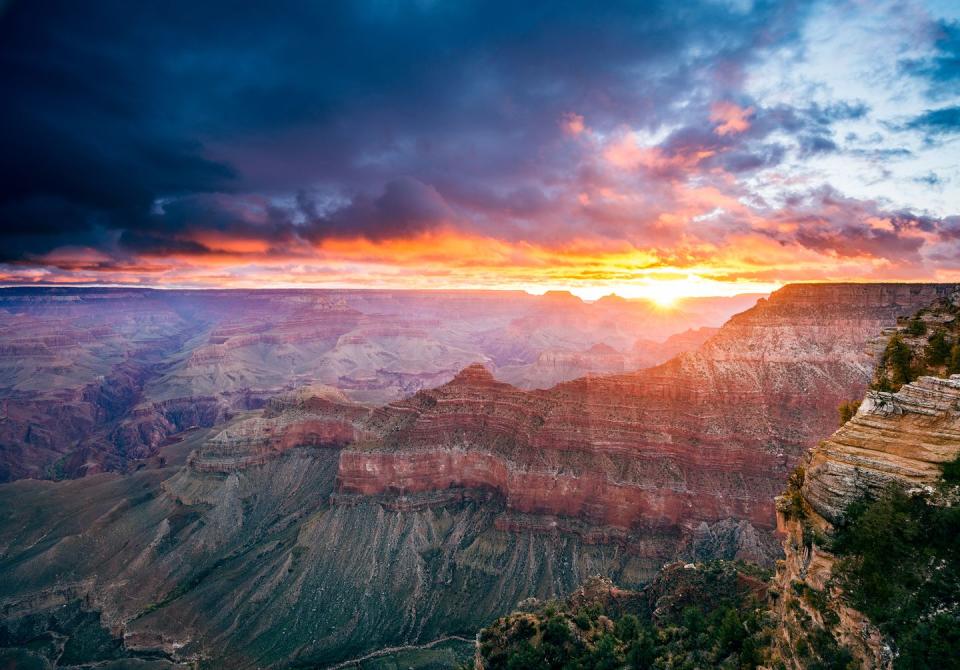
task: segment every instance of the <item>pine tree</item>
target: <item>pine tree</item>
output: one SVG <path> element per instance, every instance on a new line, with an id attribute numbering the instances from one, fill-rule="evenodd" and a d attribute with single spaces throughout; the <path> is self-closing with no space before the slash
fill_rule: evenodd
<path id="1" fill-rule="evenodd" d="M 960 374 L 960 340 L 952 346 L 950 353 L 948 364 L 948 374 Z"/>
<path id="2" fill-rule="evenodd" d="M 951 354 L 951 349 L 943 331 L 939 330 L 928 338 L 928 344 L 925 350 L 925 356 L 928 364 L 935 366 L 940 366 L 946 363 Z"/>
<path id="3" fill-rule="evenodd" d="M 895 334 L 890 340 L 884 353 L 884 358 L 891 375 L 891 381 L 897 389 L 904 384 L 909 383 L 912 379 L 910 364 L 912 355 L 910 348 L 899 334 Z"/>

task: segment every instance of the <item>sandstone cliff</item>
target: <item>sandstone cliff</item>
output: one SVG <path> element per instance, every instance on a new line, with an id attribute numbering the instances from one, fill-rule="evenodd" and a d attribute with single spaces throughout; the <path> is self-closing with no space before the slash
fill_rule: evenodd
<path id="1" fill-rule="evenodd" d="M 818 644 L 835 642 L 849 649 L 864 668 L 893 668 L 897 643 L 886 636 L 861 612 L 854 608 L 837 575 L 838 559 L 831 538 L 850 506 L 858 501 L 882 499 L 899 490 L 937 503 L 933 485 L 941 478 L 943 465 L 960 456 L 960 374 L 945 378 L 922 376 L 893 392 L 869 390 L 855 415 L 830 437 L 809 452 L 791 478 L 787 493 L 777 499 L 778 522 L 785 535 L 785 560 L 779 565 L 775 580 L 779 623 L 778 652 L 791 668 L 804 668 L 817 655 Z M 926 337 L 907 337 L 916 358 L 931 357 Z M 941 318 L 927 312 L 926 321 L 940 324 L 953 322 L 953 318 Z M 877 387 L 887 384 L 887 370 L 879 369 Z M 957 307 L 948 301 L 940 301 L 954 313 Z M 899 331 L 904 332 L 908 324 L 901 322 Z M 918 553 L 916 561 L 925 561 Z"/>
<path id="2" fill-rule="evenodd" d="M 625 375 L 583 378 L 545 391 L 524 392 L 497 381 L 482 365 L 469 366 L 448 384 L 376 410 L 365 423 L 369 436 L 342 452 L 337 479 L 338 493 L 370 496 L 403 495 L 459 489 L 493 490 L 504 497 L 508 513 L 548 517 L 547 527 L 556 527 L 558 518 L 573 518 L 626 532 L 667 527 L 688 534 L 699 526 L 730 518 L 749 522 L 754 528 L 771 530 L 775 522 L 772 501 L 802 452 L 835 426 L 835 407 L 844 400 L 861 395 L 873 369 L 866 343 L 901 317 L 949 292 L 949 287 L 929 285 L 800 285 L 787 287 L 734 318 L 695 353 L 684 354 L 662 366 Z M 756 542 L 758 553 L 741 556 L 769 561 L 761 540 Z"/>
<path id="3" fill-rule="evenodd" d="M 696 300 L 672 312 L 657 312 L 645 301 L 604 300 L 590 305 L 571 295 L 535 296 L 520 292 L 438 291 L 261 290 L 161 291 L 141 289 L 58 288 L 0 288 L 0 482 L 25 477 L 57 479 L 139 466 L 136 462 L 153 456 L 169 436 L 190 428 L 222 424 L 238 412 L 259 408 L 271 397 L 308 384 L 327 384 L 343 390 L 351 400 L 377 406 L 447 382 L 462 368 L 476 361 L 500 368 L 520 385 L 535 386 L 571 379 L 593 371 L 623 371 L 652 361 L 621 353 L 641 334 L 658 339 L 692 326 L 715 325 L 756 300 L 756 296 Z M 693 348 L 696 344 L 688 338 L 663 347 Z"/>

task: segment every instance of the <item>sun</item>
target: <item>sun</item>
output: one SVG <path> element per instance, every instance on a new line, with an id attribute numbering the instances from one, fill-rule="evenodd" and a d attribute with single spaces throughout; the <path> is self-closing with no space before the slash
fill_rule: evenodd
<path id="1" fill-rule="evenodd" d="M 655 306 L 666 309 L 671 308 L 675 306 L 680 297 L 679 295 L 663 294 L 654 294 L 649 297 L 649 299 Z"/>
<path id="2" fill-rule="evenodd" d="M 693 298 L 708 297 L 729 297 L 746 293 L 764 294 L 778 289 L 781 285 L 755 282 L 743 282 L 721 281 L 692 274 L 686 276 L 665 278 L 655 277 L 643 277 L 631 282 L 585 284 L 576 286 L 561 287 L 587 301 L 595 301 L 605 296 L 614 295 L 625 299 L 646 301 L 659 310 L 668 311 L 681 309 L 686 301 Z"/>
<path id="3" fill-rule="evenodd" d="M 662 309 L 668 309 L 676 307 L 679 301 L 697 295 L 702 288 L 698 281 L 689 278 L 684 280 L 651 281 L 645 287 L 645 297 L 658 307 Z"/>

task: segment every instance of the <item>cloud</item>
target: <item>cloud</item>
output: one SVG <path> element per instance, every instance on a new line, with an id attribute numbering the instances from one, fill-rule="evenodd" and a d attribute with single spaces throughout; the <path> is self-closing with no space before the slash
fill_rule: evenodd
<path id="1" fill-rule="evenodd" d="M 960 133 L 960 106 L 953 106 L 925 111 L 904 124 L 904 128 L 922 131 L 928 135 L 944 135 Z"/>
<path id="2" fill-rule="evenodd" d="M 577 136 L 584 132 L 585 128 L 584 116 L 572 112 L 563 115 L 561 122 L 561 127 L 563 128 L 564 132 L 572 136 Z"/>
<path id="3" fill-rule="evenodd" d="M 900 63 L 903 72 L 925 79 L 928 84 L 928 93 L 932 99 L 939 99 L 948 91 L 952 90 L 953 85 L 960 77 L 960 21 L 945 19 L 932 19 L 924 27 L 932 38 L 932 48 L 930 52 L 920 57 L 903 58 Z"/>
<path id="4" fill-rule="evenodd" d="M 0 24 L 0 262 L 24 271 L 49 270 L 71 280 L 110 271 L 115 280 L 171 281 L 255 275 L 353 277 L 420 262 L 434 277 L 478 272 L 464 257 L 480 247 L 503 264 L 588 276 L 629 276 L 630 258 L 654 265 L 761 276 L 753 257 L 781 264 L 783 277 L 804 270 L 826 276 L 825 263 L 845 272 L 862 262 L 917 269 L 948 255 L 951 168 L 932 153 L 956 130 L 957 101 L 948 97 L 958 26 L 920 12 L 898 14 L 898 27 L 919 46 L 890 55 L 903 78 L 937 87 L 921 107 L 899 107 L 904 92 L 884 80 L 868 92 L 831 85 L 832 70 L 854 67 L 841 57 L 827 71 L 804 72 L 801 85 L 763 73 L 775 64 L 798 71 L 824 46 L 807 28 L 825 3 L 630 3 L 463 3 L 291 2 L 278 8 L 175 1 L 160 10 L 138 3 L 97 0 L 89 5 L 13 3 Z M 848 50 L 868 60 L 870 76 L 883 69 L 873 56 L 891 37 L 882 30 Z M 895 212 L 925 212 L 936 209 L 929 226 L 893 224 Z M 850 5 L 848 20 L 869 27 L 868 10 Z M 895 94 L 900 126 L 883 125 Z M 883 201 L 884 194 L 905 194 L 905 202 Z M 784 249 L 804 256 L 800 266 L 792 263 Z M 859 187 L 870 177 L 880 195 Z"/>
<path id="5" fill-rule="evenodd" d="M 750 126 L 749 118 L 755 110 L 751 107 L 743 108 L 729 101 L 719 101 L 712 106 L 709 119 L 717 125 L 714 130 L 718 135 L 736 134 L 747 130 Z"/>
<path id="6" fill-rule="evenodd" d="M 315 242 L 330 237 L 361 237 L 371 240 L 411 237 L 436 228 L 453 221 L 455 215 L 436 189 L 410 177 L 405 177 L 387 182 L 382 193 L 378 196 L 358 195 L 347 205 L 326 214 L 312 217 L 306 225 L 305 238 Z M 309 213 L 314 211 L 312 206 L 305 209 Z"/>

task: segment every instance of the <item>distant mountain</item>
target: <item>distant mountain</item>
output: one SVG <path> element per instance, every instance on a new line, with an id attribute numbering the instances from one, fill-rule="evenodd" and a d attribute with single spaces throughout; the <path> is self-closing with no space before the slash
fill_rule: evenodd
<path id="1" fill-rule="evenodd" d="M 666 360 L 663 354 L 635 355 L 630 349 L 637 337 L 662 338 L 694 326 L 714 326 L 756 301 L 752 296 L 693 300 L 692 307 L 665 312 L 644 301 L 586 303 L 568 293 L 533 296 L 522 292 L 444 291 L 249 290 L 167 291 L 142 289 L 0 288 L 0 482 L 24 477 L 59 478 L 127 468 L 131 462 L 152 456 L 169 436 L 190 427 L 219 425 L 236 412 L 258 408 L 269 398 L 301 386 L 318 383 L 338 387 L 352 400 L 376 406 L 449 381 L 459 369 L 474 362 L 483 362 L 522 386 L 550 385 L 589 373 L 620 372 Z M 621 347 L 598 356 L 594 347 Z"/>

